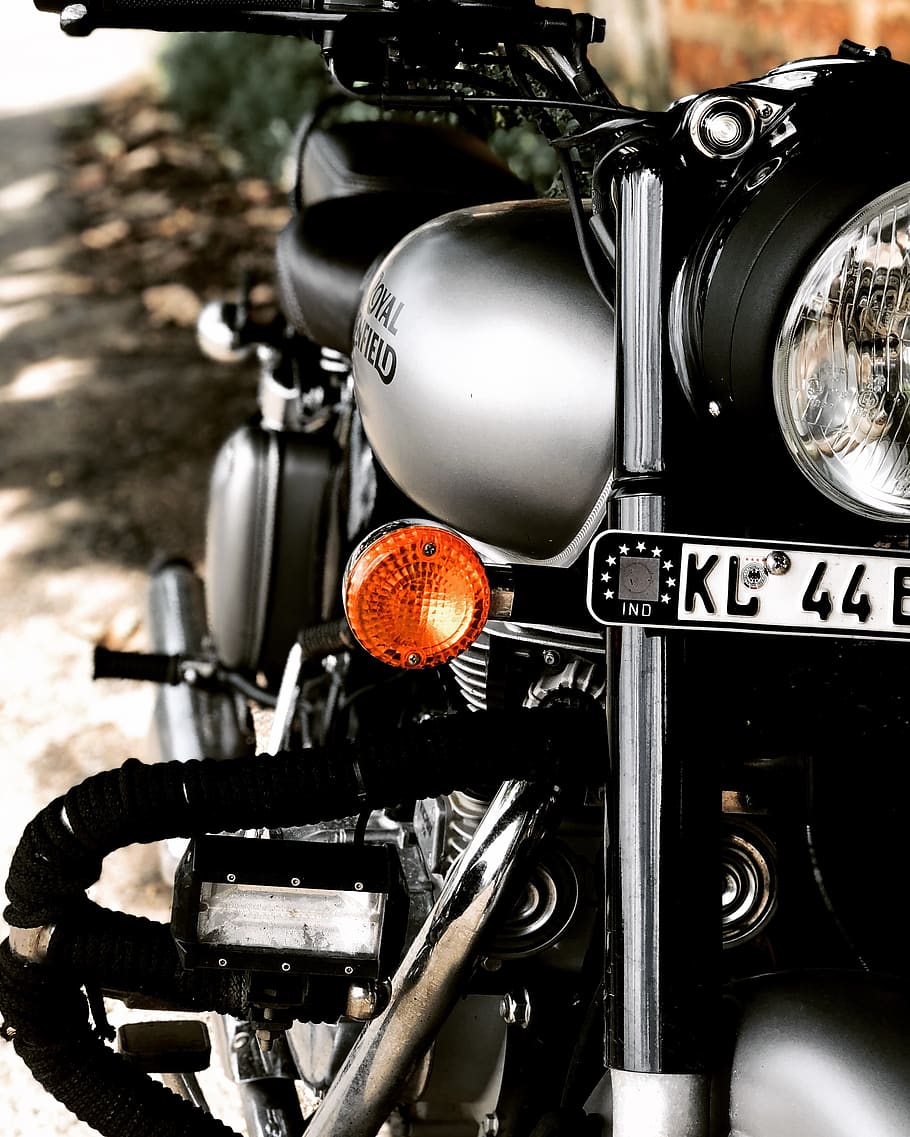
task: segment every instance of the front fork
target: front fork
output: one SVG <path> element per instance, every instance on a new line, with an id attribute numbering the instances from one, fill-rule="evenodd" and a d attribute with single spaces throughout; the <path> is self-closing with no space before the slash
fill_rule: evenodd
<path id="1" fill-rule="evenodd" d="M 612 1093 L 612 1137 L 707 1137 L 709 1130 L 709 1089 L 706 1039 L 707 984 L 717 947 L 716 923 L 703 901 L 714 878 L 707 839 L 710 832 L 698 753 L 682 745 L 671 728 L 675 719 L 671 677 L 679 662 L 680 644 L 640 626 L 607 629 L 608 689 L 612 797 L 607 817 L 607 885 L 609 893 L 607 1032 Z M 659 533 L 665 530 L 664 465 L 664 336 L 662 267 L 664 187 L 660 169 L 643 148 L 626 162 L 618 178 L 616 251 L 617 423 L 617 482 L 611 524 L 623 531 Z"/>

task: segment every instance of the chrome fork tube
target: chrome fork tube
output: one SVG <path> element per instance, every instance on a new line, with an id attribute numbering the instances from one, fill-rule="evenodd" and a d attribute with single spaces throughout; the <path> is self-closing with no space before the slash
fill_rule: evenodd
<path id="1" fill-rule="evenodd" d="M 687 1021 L 694 1003 L 685 987 L 691 981 L 677 950 L 683 938 L 681 864 L 687 860 L 687 820 L 683 819 L 679 752 L 668 745 L 668 645 L 666 637 L 640 626 L 608 630 L 607 650 L 611 673 L 609 707 L 614 795 L 607 827 L 612 887 L 610 950 L 612 991 L 610 1027 L 613 1137 L 704 1137 L 707 1133 L 707 1084 L 699 1069 L 702 1054 L 692 1052 L 693 1023 Z M 619 175 L 617 233 L 617 397 L 621 409 L 614 523 L 622 530 L 660 533 L 665 528 L 665 503 L 661 482 L 664 466 L 662 229 L 664 213 L 663 178 L 642 150 Z"/>
<path id="2" fill-rule="evenodd" d="M 394 976 L 389 1007 L 366 1027 L 358 1038 L 307 1129 L 307 1137 L 373 1137 L 394 1108 L 399 1090 L 432 1042 L 462 990 L 462 984 L 475 961 L 480 940 L 514 870 L 522 864 L 546 831 L 559 794 L 553 786 L 517 781 L 503 783 L 470 842 L 451 869 L 437 901 Z"/>

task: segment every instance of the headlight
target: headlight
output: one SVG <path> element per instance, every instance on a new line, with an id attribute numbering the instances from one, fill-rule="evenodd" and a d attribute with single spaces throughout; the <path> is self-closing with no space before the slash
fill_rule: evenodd
<path id="1" fill-rule="evenodd" d="M 910 181 L 883 194 L 849 220 L 811 263 L 784 316 L 773 357 L 772 375 L 775 405 L 787 445 L 803 472 L 829 499 L 872 518 L 910 518 Z"/>
<path id="2" fill-rule="evenodd" d="M 396 963 L 403 941 L 407 902 L 397 852 L 389 845 L 324 844 L 316 841 L 286 841 L 206 834 L 191 840 L 175 875 L 172 931 L 185 967 L 213 967 L 270 974 L 334 976 L 343 979 L 380 979 Z"/>
<path id="3" fill-rule="evenodd" d="M 734 441 L 754 472 L 758 461 L 765 490 L 804 513 L 803 482 L 841 507 L 871 519 L 910 520 L 910 268 L 910 153 L 877 108 L 904 103 L 910 86 L 910 67 L 870 56 L 864 60 L 813 61 L 792 74 L 804 84 L 794 92 L 783 129 L 761 133 L 730 174 L 728 165 L 686 170 L 700 193 L 690 193 L 668 235 L 680 242 L 668 327 L 669 345 L 678 378 L 697 413 L 711 421 L 710 436 Z M 852 160 L 844 150 L 844 138 L 862 137 L 862 157 Z M 765 87 L 780 97 L 779 75 L 771 74 Z M 701 233 L 690 245 L 685 232 Z"/>

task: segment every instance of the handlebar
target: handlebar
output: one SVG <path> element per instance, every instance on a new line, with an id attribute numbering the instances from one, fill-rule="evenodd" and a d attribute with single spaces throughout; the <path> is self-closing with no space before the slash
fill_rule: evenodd
<path id="1" fill-rule="evenodd" d="M 62 0 L 33 0 L 38 10 L 60 14 L 62 30 L 74 35 L 85 35 L 97 28 L 140 28 L 159 31 L 195 31 L 270 30 L 269 25 L 286 25 L 292 21 L 324 28 L 342 20 L 348 10 L 367 11 L 381 8 L 381 0 L 342 0 L 341 4 L 316 0 L 78 0 L 74 4 Z"/>
<path id="2" fill-rule="evenodd" d="M 384 36 L 425 29 L 437 35 L 441 28 L 450 28 L 455 38 L 462 34 L 485 36 L 498 42 L 545 45 L 580 36 L 589 44 L 604 40 L 605 21 L 564 9 L 537 7 L 534 0 L 389 0 L 75 0 L 33 0 L 38 10 L 60 14 L 62 29 L 72 35 L 86 35 L 96 28 L 139 28 L 160 31 L 243 31 L 316 36 L 344 24 L 380 25 Z"/>

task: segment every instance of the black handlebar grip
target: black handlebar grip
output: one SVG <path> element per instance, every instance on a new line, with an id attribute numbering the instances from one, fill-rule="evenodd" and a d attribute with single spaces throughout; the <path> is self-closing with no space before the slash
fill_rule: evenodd
<path id="1" fill-rule="evenodd" d="M 181 681 L 179 657 L 156 653 L 149 653 L 114 651 L 97 645 L 94 650 L 93 679 L 117 679 L 147 681 L 161 684 L 174 685 Z"/>
<path id="2" fill-rule="evenodd" d="M 136 28 L 161 31 L 263 31 L 286 33 L 289 22 L 301 34 L 308 34 L 309 29 L 302 21 L 315 21 L 320 25 L 333 22 L 341 17 L 332 14 L 322 15 L 323 4 L 333 7 L 333 0 L 71 0 L 33 0 L 41 11 L 59 13 L 62 30 L 73 36 L 84 36 L 97 28 Z M 360 0 L 352 0 L 356 8 Z"/>
<path id="3" fill-rule="evenodd" d="M 72 36 L 85 36 L 96 28 L 139 28 L 162 31 L 239 31 L 308 36 L 318 40 L 326 31 L 351 18 L 378 17 L 398 19 L 406 16 L 424 28 L 428 19 L 434 30 L 439 19 L 435 5 L 416 2 L 399 7 L 385 7 L 385 0 L 70 0 L 33 0 L 40 11 L 60 13 L 62 29 Z M 554 28 L 562 37 L 576 19 L 569 10 L 536 7 L 535 0 L 450 0 L 444 7 L 446 18 L 444 24 L 454 34 L 457 22 L 466 21 L 468 27 L 480 26 L 487 37 L 526 43 L 550 42 Z"/>
<path id="4" fill-rule="evenodd" d="M 171 12 L 186 15 L 196 12 L 207 14 L 214 12 L 228 13 L 246 10 L 251 11 L 301 12 L 315 10 L 314 0 L 227 0 L 82 0 L 82 5 L 92 15 L 115 16 L 119 14 L 139 15 L 144 12 L 153 13 Z M 44 12 L 61 13 L 65 8 L 81 6 L 71 0 L 34 0 L 35 7 Z"/>

